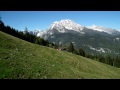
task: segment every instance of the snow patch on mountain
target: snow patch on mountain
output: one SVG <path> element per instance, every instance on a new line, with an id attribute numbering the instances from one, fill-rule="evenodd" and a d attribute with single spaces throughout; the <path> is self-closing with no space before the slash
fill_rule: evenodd
<path id="1" fill-rule="evenodd" d="M 114 38 L 119 41 L 120 39 L 120 38 Z"/>
<path id="2" fill-rule="evenodd" d="M 105 53 L 105 49 L 103 48 L 99 48 L 101 49 L 94 48 L 91 46 L 89 46 L 91 50 L 95 50 L 96 51 Z"/>

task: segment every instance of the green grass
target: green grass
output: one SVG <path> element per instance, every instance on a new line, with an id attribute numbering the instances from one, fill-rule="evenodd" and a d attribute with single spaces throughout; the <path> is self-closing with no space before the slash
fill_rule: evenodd
<path id="1" fill-rule="evenodd" d="M 30 43 L 12 36 L 4 33 L 0 31 L 0 78 L 3 79 L 79 79 L 77 78 L 84 79 L 115 79 L 120 78 L 120 69 L 115 67 L 110 66 L 106 64 L 80 56 L 66 52 L 60 51 L 47 47 L 42 46 L 35 44 Z"/>

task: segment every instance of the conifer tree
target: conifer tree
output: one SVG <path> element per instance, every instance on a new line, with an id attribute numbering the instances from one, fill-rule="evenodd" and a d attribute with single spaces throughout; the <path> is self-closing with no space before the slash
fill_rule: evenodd
<path id="1" fill-rule="evenodd" d="M 86 57 L 85 56 L 85 52 L 81 47 L 79 50 L 79 55 Z"/>
<path id="2" fill-rule="evenodd" d="M 74 48 L 72 41 L 68 47 L 68 52 L 72 52 L 73 54 Z"/>

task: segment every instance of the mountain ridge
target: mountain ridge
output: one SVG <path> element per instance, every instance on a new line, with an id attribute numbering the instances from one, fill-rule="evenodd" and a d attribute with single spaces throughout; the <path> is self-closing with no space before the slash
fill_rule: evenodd
<path id="1" fill-rule="evenodd" d="M 108 33 L 106 34 L 116 35 L 120 34 L 120 31 L 110 28 L 108 28 L 100 26 L 93 25 L 91 26 L 82 26 L 79 24 L 69 19 L 61 19 L 63 20 L 53 22 L 48 28 L 48 29 L 44 31 L 40 31 L 40 29 L 37 36 L 39 37 L 39 36 L 43 38 L 42 36 L 44 36 L 46 34 L 51 34 L 49 35 L 56 33 L 78 33 L 85 34 L 85 29 L 87 29 L 90 30 L 88 29 L 92 30 L 94 31 L 92 32 L 97 31 L 101 33 L 102 32 Z"/>

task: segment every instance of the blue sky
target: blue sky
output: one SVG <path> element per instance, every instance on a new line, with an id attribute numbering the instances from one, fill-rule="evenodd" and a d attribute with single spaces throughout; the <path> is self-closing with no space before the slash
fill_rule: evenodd
<path id="1" fill-rule="evenodd" d="M 2 17 L 2 21 L 3 21 L 5 25 L 8 25 L 18 30 L 25 30 L 25 26 L 26 27 L 31 31 L 36 29 L 43 30 L 47 29 L 50 25 L 51 23 L 52 25 L 52 22 L 56 21 L 60 21 L 62 19 L 70 19 L 79 24 L 83 26 L 89 26 L 93 25 L 93 24 L 98 26 L 102 26 L 115 29 L 120 30 L 120 11 L 0 11 L 0 16 Z"/>

